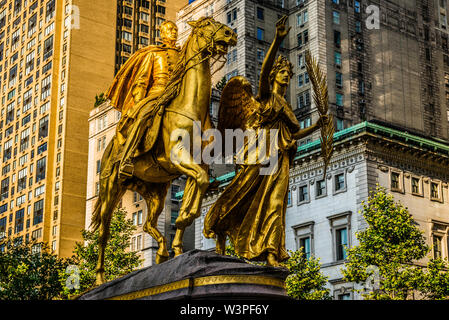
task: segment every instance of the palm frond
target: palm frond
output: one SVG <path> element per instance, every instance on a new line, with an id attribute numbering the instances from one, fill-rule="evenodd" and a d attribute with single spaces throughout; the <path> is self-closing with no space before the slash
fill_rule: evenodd
<path id="1" fill-rule="evenodd" d="M 329 109 L 328 98 L 328 90 L 326 76 L 321 70 L 318 63 L 308 50 L 307 50 L 305 58 L 308 75 L 313 88 L 313 96 L 315 104 L 320 116 L 328 114 Z M 324 178 L 325 178 L 327 170 L 333 151 L 333 136 L 335 131 L 333 123 L 333 119 L 332 115 L 329 115 L 328 120 L 321 128 L 321 138 L 320 136 L 322 154 L 324 161 Z"/>

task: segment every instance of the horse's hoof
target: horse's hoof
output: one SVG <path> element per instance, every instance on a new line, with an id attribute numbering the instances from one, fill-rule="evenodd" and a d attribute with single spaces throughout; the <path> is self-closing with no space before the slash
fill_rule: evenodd
<path id="1" fill-rule="evenodd" d="M 97 286 L 101 285 L 105 283 L 104 278 L 104 274 L 102 273 L 98 273 L 96 276 L 96 280 L 95 285 Z"/>
<path id="2" fill-rule="evenodd" d="M 179 247 L 175 247 L 173 248 L 174 254 L 175 258 L 176 257 L 182 254 L 183 254 L 183 249 Z"/>
<path id="3" fill-rule="evenodd" d="M 169 256 L 167 255 L 161 255 L 158 253 L 156 253 L 156 264 L 160 264 L 168 260 L 169 258 Z"/>

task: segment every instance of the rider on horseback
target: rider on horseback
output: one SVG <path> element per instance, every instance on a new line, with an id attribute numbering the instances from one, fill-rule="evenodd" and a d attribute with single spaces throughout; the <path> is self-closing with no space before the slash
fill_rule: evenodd
<path id="1" fill-rule="evenodd" d="M 122 112 L 122 116 L 117 126 L 116 134 L 116 138 L 121 146 L 121 157 L 119 173 L 121 179 L 126 179 L 132 177 L 134 169 L 132 158 L 138 144 L 140 135 L 138 132 L 139 120 L 143 114 L 142 109 L 149 101 L 156 100 L 163 92 L 171 74 L 179 58 L 179 53 L 180 49 L 176 45 L 178 30 L 176 25 L 170 21 L 166 21 L 160 25 L 160 34 L 163 45 L 151 45 L 137 51 L 124 65 L 118 73 L 115 78 L 112 85 L 106 94 L 112 105 L 117 109 Z"/>

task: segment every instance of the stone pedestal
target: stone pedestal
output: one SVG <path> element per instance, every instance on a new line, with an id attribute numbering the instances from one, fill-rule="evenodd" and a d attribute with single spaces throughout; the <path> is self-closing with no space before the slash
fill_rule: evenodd
<path id="1" fill-rule="evenodd" d="M 213 252 L 198 250 L 192 250 L 164 263 L 141 269 L 131 273 L 123 277 L 104 284 L 78 297 L 79 300 L 160 300 L 178 300 L 182 299 L 201 300 L 235 299 L 242 300 L 260 299 L 281 300 L 289 300 L 284 290 L 284 281 L 288 274 L 287 269 L 250 265 L 234 257 L 219 255 Z"/>

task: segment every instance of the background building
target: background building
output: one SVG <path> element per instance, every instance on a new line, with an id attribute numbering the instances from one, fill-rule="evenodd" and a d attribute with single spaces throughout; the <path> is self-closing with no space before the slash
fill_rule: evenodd
<path id="1" fill-rule="evenodd" d="M 115 44 L 115 27 L 109 23 L 116 19 L 116 10 L 104 2 L 51 0 L 41 1 L 2 0 L 0 4 L 0 85 L 1 105 L 0 128 L 1 155 L 0 238 L 11 237 L 19 242 L 32 239 L 47 242 L 55 253 L 61 256 L 70 256 L 76 242 L 81 240 L 81 231 L 84 227 L 84 211 L 87 162 L 87 118 L 95 94 L 109 83 L 113 76 L 114 52 L 110 49 Z"/>

